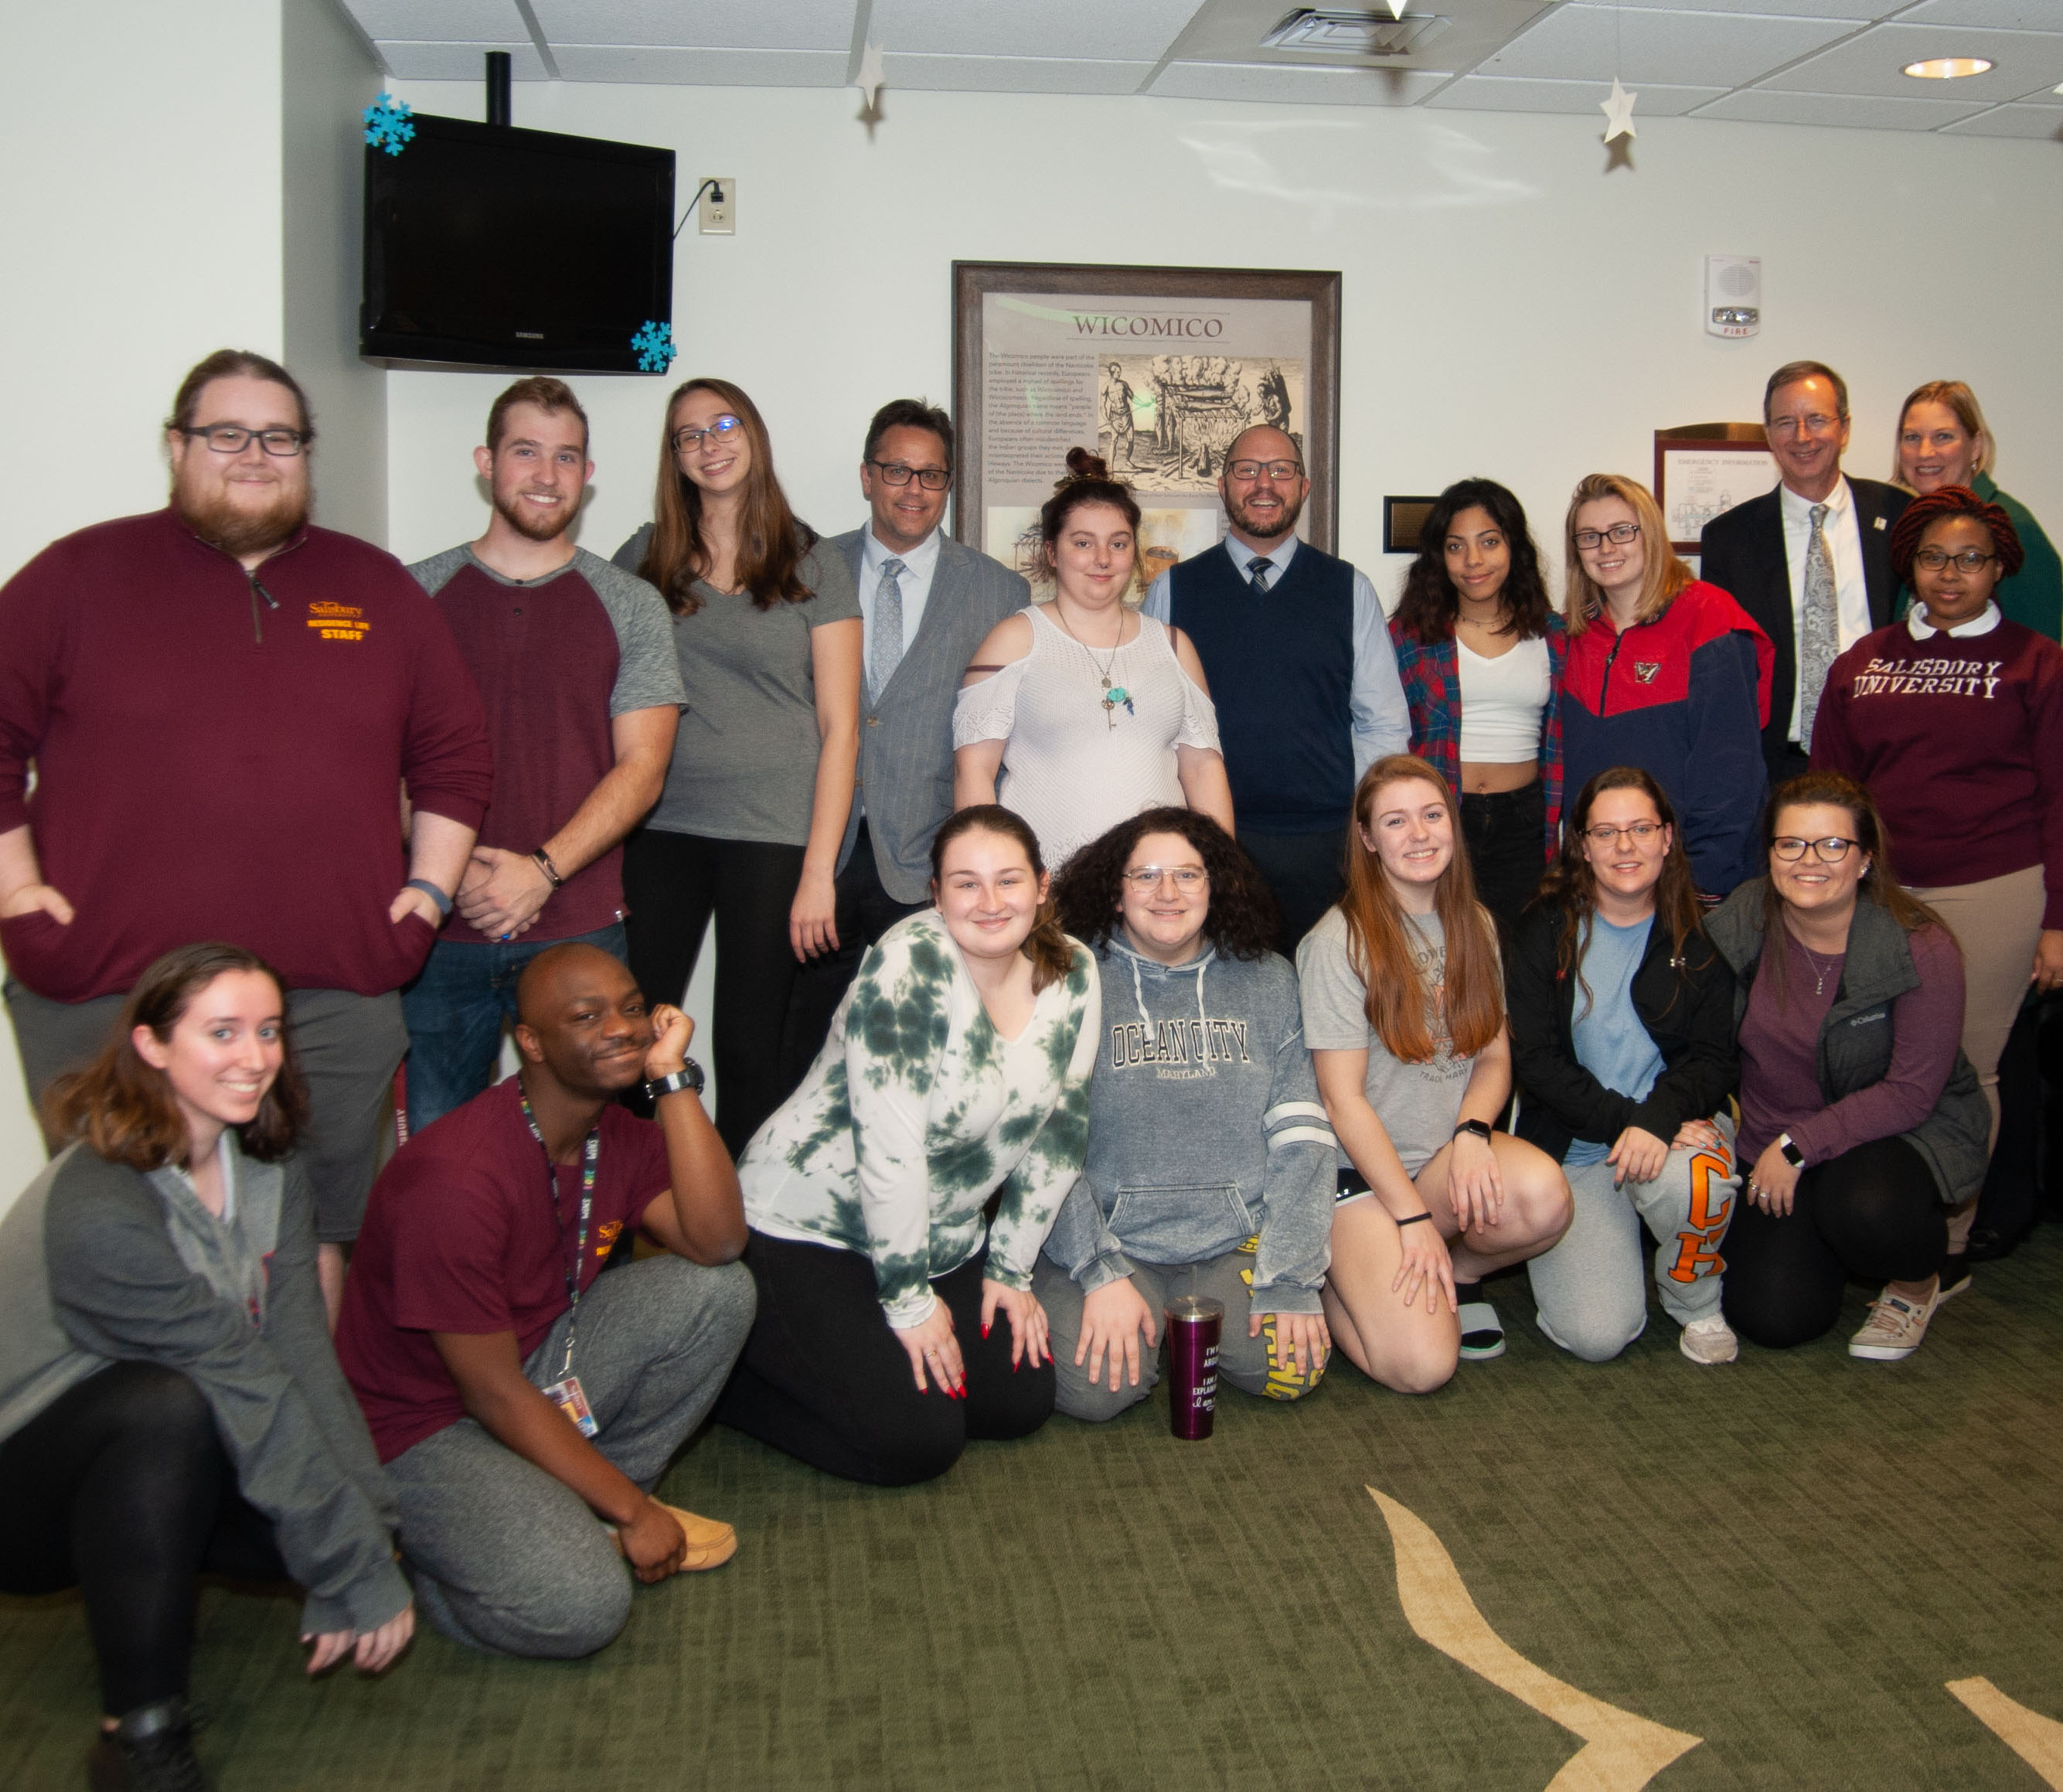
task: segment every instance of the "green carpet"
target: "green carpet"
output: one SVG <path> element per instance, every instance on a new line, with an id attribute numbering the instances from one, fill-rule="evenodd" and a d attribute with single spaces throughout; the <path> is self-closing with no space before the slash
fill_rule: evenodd
<path id="1" fill-rule="evenodd" d="M 589 1662 L 529 1665 L 475 1657 L 427 1633 L 386 1680 L 303 1682 L 291 1601 L 211 1589 L 203 1607 L 195 1691 L 214 1714 L 201 1751 L 227 1792 L 296 1787 L 509 1792 L 549 1788 L 1411 1788 L 1413 1792 L 1538 1792 L 1581 1742 L 1416 1637 L 1401 1615 L 1388 1532 L 1366 1484 L 1401 1502 L 1438 1534 L 1490 1625 L 1530 1661 L 1594 1696 L 1703 1740 L 1653 1782 L 1659 1788 L 2038 1788 L 2040 1778 L 1942 1689 L 1978 1674 L 2033 1710 L 2063 1719 L 2063 1230 L 2052 1225 L 1944 1311 L 1920 1354 L 1895 1367 L 1855 1362 L 1844 1349 L 1868 1291 L 1855 1288 L 1841 1328 L 1817 1345 L 1709 1370 L 1683 1361 L 1663 1318 L 1615 1364 L 1577 1363 L 1538 1337 L 1523 1275 L 1491 1285 L 1512 1334 L 1509 1353 L 1422 1401 L 1384 1394 L 1346 1367 L 1295 1407 L 1227 1395 L 1213 1440 L 1184 1445 L 1167 1435 L 1164 1399 L 1100 1429 L 1059 1419 L 1025 1444 L 975 1446 L 943 1482 L 897 1492 L 846 1486 L 723 1430 L 701 1439 L 668 1477 L 666 1496 L 738 1524 L 741 1553 L 723 1570 L 641 1593 L 625 1636 Z M 90 1654 L 75 1601 L 0 1601 L 0 1785 L 74 1787 L 95 1712 Z"/>

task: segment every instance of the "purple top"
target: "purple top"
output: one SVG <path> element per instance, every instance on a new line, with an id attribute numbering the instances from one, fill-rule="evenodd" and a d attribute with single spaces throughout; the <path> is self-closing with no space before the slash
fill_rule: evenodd
<path id="1" fill-rule="evenodd" d="M 1881 1081 L 1825 1106 L 1820 1089 L 1816 1054 L 1821 1027 L 1836 997 L 1844 957 L 1809 957 L 1787 928 L 1781 931 L 1788 955 L 1784 1001 L 1779 1005 L 1771 977 L 1771 953 L 1763 952 L 1739 1031 L 1742 1120 L 1739 1161 L 1751 1165 L 1779 1134 L 1788 1131 L 1809 1166 L 1824 1163 L 1865 1142 L 1900 1134 L 1920 1126 L 1933 1112 L 1952 1071 L 1962 1028 L 1965 989 L 1962 962 L 1953 940 L 1937 928 L 1928 925 L 1908 936 L 1919 984 L 1891 1004 L 1893 1046 L 1891 1065 Z M 1824 988 L 1814 993 L 1824 968 Z"/>

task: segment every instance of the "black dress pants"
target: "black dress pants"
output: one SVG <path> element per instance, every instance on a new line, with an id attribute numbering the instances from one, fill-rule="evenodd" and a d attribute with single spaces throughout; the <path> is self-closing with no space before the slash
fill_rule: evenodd
<path id="1" fill-rule="evenodd" d="M 912 1484 L 942 1475 L 957 1461 L 969 1439 L 1004 1440 L 1031 1435 L 1052 1413 L 1056 1382 L 1052 1363 L 1011 1364 L 1011 1327 L 999 1312 L 987 1339 L 979 1332 L 984 1253 L 930 1284 L 951 1313 L 965 1370 L 965 1400 L 917 1388 L 908 1356 L 883 1317 L 871 1260 L 855 1252 L 776 1238 L 754 1230 L 745 1257 L 759 1290 L 756 1319 L 715 1418 L 820 1469 L 849 1480 L 887 1486 Z"/>
<path id="2" fill-rule="evenodd" d="M 1742 1197 L 1724 1241 L 1723 1313 L 1738 1334 L 1768 1348 L 1788 1347 L 1823 1336 L 1837 1321 L 1846 1280 L 1920 1282 L 1940 1272 L 1947 1254 L 1947 1211 L 1932 1173 L 1917 1151 L 1901 1137 L 1868 1142 L 1799 1177 L 1792 1214 L 1773 1217 Z"/>
<path id="3" fill-rule="evenodd" d="M 1293 961 L 1298 944 L 1343 894 L 1345 888 L 1344 852 L 1345 819 L 1340 825 L 1317 833 L 1285 835 L 1238 832 L 1237 840 L 1260 869 L 1281 909 L 1281 924 L 1274 948 Z"/>
<path id="4" fill-rule="evenodd" d="M 31 1597 L 79 1586 L 99 1663 L 104 1713 L 114 1718 L 188 1690 L 199 1573 L 205 1570 L 262 1581 L 286 1578 L 270 1521 L 243 1500 L 204 1398 L 186 1377 L 152 1363 L 128 1360 L 111 1365 L 68 1391 L 0 1444 L 0 1592 Z"/>

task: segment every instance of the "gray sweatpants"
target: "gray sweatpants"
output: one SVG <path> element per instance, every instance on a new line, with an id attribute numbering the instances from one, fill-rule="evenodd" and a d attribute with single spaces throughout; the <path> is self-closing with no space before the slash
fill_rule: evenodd
<path id="1" fill-rule="evenodd" d="M 400 1496 L 401 1548 L 424 1614 L 452 1639 L 493 1653 L 568 1659 L 591 1654 L 612 1641 L 628 1621 L 633 1581 L 602 1523 L 572 1489 L 497 1441 L 468 1417 L 419 1442 L 387 1465 Z M 573 1367 L 601 1427 L 594 1446 L 629 1479 L 649 1492 L 715 1400 L 749 1332 L 757 1302 L 750 1274 L 741 1262 L 712 1269 L 667 1255 L 648 1258 L 604 1273 L 525 1362 L 525 1375 L 541 1388 L 558 1379 L 569 1318 L 577 1318 Z"/>
<path id="2" fill-rule="evenodd" d="M 288 994 L 288 1019 L 295 1059 L 309 1098 L 309 1122 L 296 1153 L 316 1199 L 317 1238 L 324 1242 L 348 1242 L 356 1238 L 376 1169 L 392 1080 L 408 1045 L 398 992 L 370 997 L 340 989 L 301 989 Z M 127 995 L 112 994 L 71 1005 L 52 1001 L 9 977 L 3 989 L 32 1105 L 38 1106 L 50 1083 L 66 1071 L 81 1068 L 100 1051 L 119 1019 Z M 46 1139 L 53 1151 L 66 1142 Z"/>
<path id="3" fill-rule="evenodd" d="M 1300 1378 L 1293 1369 L 1276 1371 L 1270 1361 L 1275 1327 L 1272 1318 L 1265 1318 L 1258 1337 L 1248 1336 L 1253 1303 L 1249 1283 L 1256 1255 L 1244 1248 L 1188 1266 L 1157 1266 L 1136 1262 L 1132 1279 L 1143 1298 L 1160 1315 L 1176 1296 L 1190 1295 L 1216 1299 L 1224 1304 L 1218 1371 L 1220 1379 L 1248 1393 L 1281 1399 L 1296 1399 L 1317 1386 L 1325 1371 Z M 1136 1388 L 1121 1371 L 1118 1391 L 1111 1391 L 1108 1358 L 1100 1381 L 1089 1382 L 1087 1359 L 1078 1367 L 1073 1359 L 1080 1340 L 1084 1297 L 1077 1283 L 1042 1254 L 1034 1271 L 1034 1291 L 1047 1312 L 1056 1377 L 1056 1410 L 1092 1423 L 1107 1420 L 1149 1396 L 1158 1379 L 1160 1351 L 1148 1352 L 1140 1339 L 1140 1380 Z M 1164 1349 L 1164 1317 L 1156 1323 Z"/>
<path id="4" fill-rule="evenodd" d="M 1731 1214 L 1740 1177 L 1732 1154 L 1732 1122 L 1724 1115 L 1714 1117 L 1726 1145 L 1714 1151 L 1671 1150 L 1662 1174 L 1650 1183 L 1613 1186 L 1614 1168 L 1606 1162 L 1565 1171 L 1574 1200 L 1574 1218 L 1560 1242 L 1526 1264 L 1542 1330 L 1552 1341 L 1586 1360 L 1606 1361 L 1615 1356 L 1643 1330 L 1647 1313 L 1642 1222 L 1657 1238 L 1653 1272 L 1663 1308 L 1681 1325 L 1719 1312 L 1723 1262 L 1719 1249 Z"/>

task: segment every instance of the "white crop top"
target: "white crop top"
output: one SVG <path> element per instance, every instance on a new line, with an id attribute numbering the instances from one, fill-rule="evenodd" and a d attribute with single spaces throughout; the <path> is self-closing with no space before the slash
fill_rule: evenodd
<path id="1" fill-rule="evenodd" d="M 1544 638 L 1526 638 L 1494 658 L 1479 656 L 1458 637 L 1456 642 L 1461 705 L 1460 760 L 1465 763 L 1514 763 L 1535 761 L 1538 756 L 1542 713 L 1550 695 L 1550 659 Z"/>

